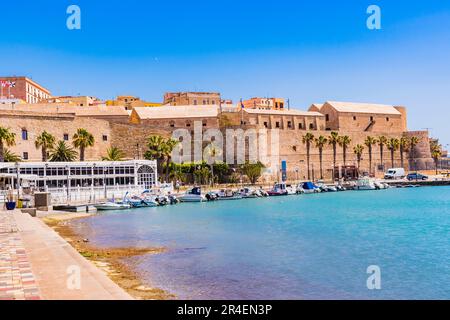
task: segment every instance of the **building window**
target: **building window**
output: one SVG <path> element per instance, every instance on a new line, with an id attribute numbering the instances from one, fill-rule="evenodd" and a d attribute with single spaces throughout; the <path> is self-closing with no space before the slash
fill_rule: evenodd
<path id="1" fill-rule="evenodd" d="M 170 127 L 173 127 L 171 128 L 175 127 L 175 125 L 174 121 L 170 121 L 169 125 L 170 123 Z"/>
<path id="2" fill-rule="evenodd" d="M 303 129 L 303 124 L 301 123 L 299 123 L 298 127 L 299 129 Z"/>
<path id="3" fill-rule="evenodd" d="M 206 105 L 207 104 L 206 101 L 207 100 L 203 100 L 203 105 Z"/>
<path id="4" fill-rule="evenodd" d="M 186 127 L 190 127 L 191 126 L 190 122 L 187 122 L 186 125 Z"/>
<path id="5" fill-rule="evenodd" d="M 264 127 L 267 128 L 268 128 L 268 122 L 265 121 L 264 123 Z"/>
<path id="6" fill-rule="evenodd" d="M 211 103 L 213 105 L 217 104 L 216 103 L 215 100 L 212 100 Z"/>
<path id="7" fill-rule="evenodd" d="M 386 120 L 388 123 L 390 119 L 388 118 L 390 117 L 386 117 Z"/>
<path id="8" fill-rule="evenodd" d="M 63 140 L 66 141 L 70 140 L 69 139 L 69 135 L 68 134 L 64 134 L 63 136 Z"/>
<path id="9" fill-rule="evenodd" d="M 28 152 L 23 152 L 22 160 L 23 159 L 24 160 L 28 160 L 29 158 Z"/>
<path id="10" fill-rule="evenodd" d="M 287 125 L 288 128 L 292 128 L 292 123 L 293 122 L 289 121 L 288 120 Z"/>
<path id="11" fill-rule="evenodd" d="M 357 118 L 355 117 L 357 116 L 353 116 L 353 119 L 355 122 Z"/>
<path id="12" fill-rule="evenodd" d="M 28 131 L 26 129 L 22 129 L 22 140 L 28 140 Z"/>
<path id="13" fill-rule="evenodd" d="M 370 120 L 371 122 L 375 120 L 374 119 L 373 116 L 370 116 Z"/>
<path id="14" fill-rule="evenodd" d="M 329 121 L 329 114 L 327 114 L 325 115 L 326 121 Z"/>
<path id="15" fill-rule="evenodd" d="M 282 103 L 279 104 L 281 110 L 282 109 L 284 108 L 284 104 Z"/>
<path id="16" fill-rule="evenodd" d="M 312 122 L 309 126 L 309 129 L 312 129 L 310 130 L 314 129 L 314 125 Z"/>
<path id="17" fill-rule="evenodd" d="M 203 121 L 202 124 L 203 127 L 206 127 L 207 125 L 207 121 Z"/>
<path id="18" fill-rule="evenodd" d="M 108 141 L 108 136 L 107 135 L 103 135 L 102 138 L 103 141 Z"/>
<path id="19" fill-rule="evenodd" d="M 276 124 L 276 128 L 280 128 L 280 122 L 277 121 Z"/>
<path id="20" fill-rule="evenodd" d="M 198 103 L 197 100 L 194 100 L 193 103 L 195 105 L 199 104 Z"/>

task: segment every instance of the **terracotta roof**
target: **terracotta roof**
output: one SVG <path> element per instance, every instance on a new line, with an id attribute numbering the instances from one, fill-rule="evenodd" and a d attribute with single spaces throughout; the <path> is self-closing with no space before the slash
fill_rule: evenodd
<path id="1" fill-rule="evenodd" d="M 276 110 L 256 109 L 244 109 L 244 111 L 250 114 L 259 114 L 274 115 L 278 115 L 283 116 L 281 115 L 296 116 L 319 116 L 323 117 L 324 115 L 320 113 L 316 112 L 304 111 L 293 109 L 287 110 Z"/>
<path id="2" fill-rule="evenodd" d="M 315 110 L 320 111 L 320 110 L 323 106 L 325 104 L 317 103 L 313 103 L 308 110 Z"/>
<path id="3" fill-rule="evenodd" d="M 137 114 L 140 119 L 151 119 L 192 118 L 218 117 L 218 106 L 212 105 L 187 105 L 185 106 L 174 106 L 152 107 L 136 107 L 132 110 Z"/>
<path id="4" fill-rule="evenodd" d="M 391 105 L 374 104 L 364 103 L 343 102 L 329 101 L 326 103 L 330 105 L 334 108 L 339 112 L 348 113 L 358 113 L 379 114 L 401 115 L 401 113 Z"/>
<path id="5" fill-rule="evenodd" d="M 0 104 L 0 110 L 18 111 L 27 112 L 45 113 L 58 114 L 74 114 L 77 116 L 128 116 L 127 110 L 122 106 L 107 106 L 103 105 L 89 106 L 82 107 L 80 106 L 51 104 L 17 104 L 13 106 L 9 104 Z"/>

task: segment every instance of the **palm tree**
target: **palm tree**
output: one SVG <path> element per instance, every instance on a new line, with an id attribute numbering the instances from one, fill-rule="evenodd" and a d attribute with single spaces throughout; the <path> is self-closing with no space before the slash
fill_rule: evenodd
<path id="1" fill-rule="evenodd" d="M 338 132 L 333 132 L 335 131 L 331 132 L 329 137 L 328 138 L 328 142 L 333 148 L 333 172 L 336 167 L 337 150 L 337 146 L 339 143 L 340 138 Z"/>
<path id="2" fill-rule="evenodd" d="M 172 157 L 172 152 L 179 142 L 179 141 L 174 139 L 168 138 L 170 139 L 164 140 L 162 148 L 163 154 L 162 152 L 163 157 L 166 161 L 166 167 L 165 180 L 168 181 L 169 175 L 169 165 L 171 161 Z"/>
<path id="3" fill-rule="evenodd" d="M 327 138 L 323 136 L 319 136 L 319 137 L 315 139 L 315 145 L 317 149 L 318 147 L 319 153 L 320 172 L 320 179 L 323 179 L 323 149 L 328 142 L 328 140 Z"/>
<path id="4" fill-rule="evenodd" d="M 401 167 L 404 168 L 404 153 L 408 151 L 410 146 L 410 139 L 408 139 L 408 138 L 404 136 L 400 138 L 399 142 L 399 146 L 401 162 Z"/>
<path id="5" fill-rule="evenodd" d="M 5 149 L 4 151 L 5 146 L 10 147 L 14 145 L 15 145 L 15 133 L 14 133 L 8 128 L 7 128 L 0 126 L 0 162 L 5 162 Z"/>
<path id="6" fill-rule="evenodd" d="M 20 156 L 12 152 L 8 149 L 5 148 L 4 151 L 4 162 L 21 162 L 22 158 L 21 160 Z"/>
<path id="7" fill-rule="evenodd" d="M 35 144 L 36 149 L 41 148 L 42 156 L 42 160 L 43 162 L 47 162 L 48 158 L 48 151 L 52 149 L 54 146 L 56 140 L 54 136 L 46 131 L 43 131 L 40 135 L 36 137 Z"/>
<path id="8" fill-rule="evenodd" d="M 371 136 L 367 136 L 364 143 L 368 148 L 369 160 L 369 173 L 372 173 L 372 160 L 373 150 L 373 146 L 377 144 L 377 139 Z"/>
<path id="9" fill-rule="evenodd" d="M 381 165 L 383 168 L 384 171 L 384 164 L 383 160 L 384 152 L 384 147 L 387 143 L 387 138 L 384 136 L 379 136 L 377 140 L 380 152 L 380 157 Z"/>
<path id="10" fill-rule="evenodd" d="M 243 174 L 246 175 L 252 184 L 256 184 L 258 180 L 262 173 L 262 169 L 266 168 L 265 167 L 264 164 L 263 164 L 259 161 L 255 163 L 250 163 L 247 161 L 246 163 L 240 166 L 240 169 Z"/>
<path id="11" fill-rule="evenodd" d="M 85 149 L 94 145 L 95 141 L 94 136 L 85 129 L 81 128 L 79 128 L 73 137 L 73 144 L 75 148 L 79 148 L 80 161 L 84 161 L 85 159 Z"/>
<path id="12" fill-rule="evenodd" d="M 208 159 L 209 160 L 216 159 L 216 158 L 221 156 L 222 152 L 222 150 L 213 142 L 211 142 L 204 150 L 204 158 Z M 214 185 L 214 167 L 215 161 L 214 161 L 210 163 L 211 173 L 213 183 Z"/>
<path id="13" fill-rule="evenodd" d="M 122 161 L 125 155 L 123 151 L 116 147 L 111 147 L 107 149 L 107 155 L 103 157 L 102 156 L 102 161 Z"/>
<path id="14" fill-rule="evenodd" d="M 61 139 L 51 151 L 50 156 L 50 161 L 53 162 L 71 162 L 76 160 L 78 154 L 77 153 L 74 149 L 69 146 L 63 141 Z"/>
<path id="15" fill-rule="evenodd" d="M 442 154 L 441 147 L 438 145 L 434 145 L 432 149 L 431 155 L 434 161 L 435 165 L 436 175 L 438 174 L 438 165 L 440 158 L 441 160 Z"/>
<path id="16" fill-rule="evenodd" d="M 147 145 L 148 149 L 145 153 L 144 155 L 145 159 L 152 160 L 156 160 L 157 162 L 157 170 L 159 176 L 162 172 L 161 167 L 162 169 L 162 162 L 164 159 L 164 148 L 165 138 L 159 135 L 153 135 L 148 137 L 147 141 Z"/>
<path id="17" fill-rule="evenodd" d="M 307 159 L 307 168 L 308 172 L 307 177 L 308 175 L 308 180 L 310 180 L 310 152 L 311 144 L 314 140 L 314 136 L 312 133 L 308 132 L 307 134 L 303 136 L 302 141 L 305 145 L 306 143 Z"/>
<path id="18" fill-rule="evenodd" d="M 415 136 L 411 136 L 413 137 L 410 137 L 409 142 L 410 159 L 411 159 L 413 163 L 415 160 L 415 147 L 419 144 L 420 140 L 420 138 Z M 416 170 L 417 172 L 417 168 L 413 168 Z"/>
<path id="19" fill-rule="evenodd" d="M 360 169 L 360 165 L 362 157 L 363 152 L 364 150 L 364 146 L 360 144 L 357 144 L 354 148 L 353 150 L 357 157 L 358 171 L 359 173 Z"/>
<path id="20" fill-rule="evenodd" d="M 346 161 L 347 149 L 351 142 L 351 140 L 349 136 L 341 136 L 339 140 L 339 145 L 342 147 L 343 151 L 343 158 L 344 166 L 346 165 Z"/>
<path id="21" fill-rule="evenodd" d="M 395 151 L 397 151 L 399 149 L 400 143 L 399 139 L 395 138 L 390 138 L 387 143 L 387 147 L 390 151 L 391 155 L 391 163 L 393 169 L 394 167 L 394 157 Z"/>

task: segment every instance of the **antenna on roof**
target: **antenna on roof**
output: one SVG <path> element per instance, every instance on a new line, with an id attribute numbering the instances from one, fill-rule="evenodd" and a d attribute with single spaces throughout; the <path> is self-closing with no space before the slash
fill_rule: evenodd
<path id="1" fill-rule="evenodd" d="M 287 102 L 288 110 L 290 110 L 290 100 L 288 97 Z"/>

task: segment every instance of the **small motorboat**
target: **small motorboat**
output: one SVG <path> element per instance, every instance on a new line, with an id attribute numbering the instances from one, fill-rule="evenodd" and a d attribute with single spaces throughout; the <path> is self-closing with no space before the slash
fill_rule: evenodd
<path id="1" fill-rule="evenodd" d="M 207 200 L 205 196 L 206 195 L 203 195 L 200 187 L 194 187 L 186 192 L 186 193 L 179 197 L 179 200 L 182 202 L 200 202 L 205 201 Z"/>
<path id="2" fill-rule="evenodd" d="M 100 211 L 115 210 L 121 210 L 130 209 L 131 207 L 132 206 L 128 203 L 118 202 L 108 202 L 110 201 L 106 202 L 95 204 L 94 205 L 95 208 Z"/>
<path id="3" fill-rule="evenodd" d="M 219 191 L 217 200 L 238 200 L 243 198 L 244 197 L 240 194 L 230 189 L 224 190 L 226 189 L 223 189 Z"/>
<path id="4" fill-rule="evenodd" d="M 376 190 L 377 188 L 376 184 L 375 184 L 374 180 L 371 179 L 367 177 L 363 177 L 358 179 L 354 188 L 354 190 L 358 190 L 362 191 L 367 190 Z"/>
<path id="5" fill-rule="evenodd" d="M 243 197 L 241 198 L 255 198 L 262 197 L 262 194 L 256 190 L 253 189 L 248 187 L 244 187 L 239 190 L 239 194 Z"/>
<path id="6" fill-rule="evenodd" d="M 320 193 L 321 191 L 321 189 L 313 183 L 311 182 L 302 182 L 304 183 L 300 183 L 297 187 L 297 193 L 302 194 L 307 194 Z"/>
<path id="7" fill-rule="evenodd" d="M 210 191 L 212 192 L 208 192 L 205 196 L 208 202 L 209 201 L 214 201 L 218 199 L 218 195 L 217 192 L 216 192 Z"/>
<path id="8" fill-rule="evenodd" d="M 285 188 L 288 193 L 288 195 L 295 195 L 297 194 L 296 189 L 297 188 L 289 184 L 288 184 L 284 186 L 286 187 Z"/>
<path id="9" fill-rule="evenodd" d="M 135 195 L 130 197 L 129 198 L 128 193 L 124 196 L 122 203 L 128 203 L 133 208 L 150 207 L 154 207 L 159 205 L 159 204 L 155 199 L 155 198 L 143 192 L 140 197 Z"/>
<path id="10" fill-rule="evenodd" d="M 269 196 L 285 196 L 289 194 L 286 188 L 286 184 L 282 183 L 276 183 L 272 189 L 267 192 Z"/>

